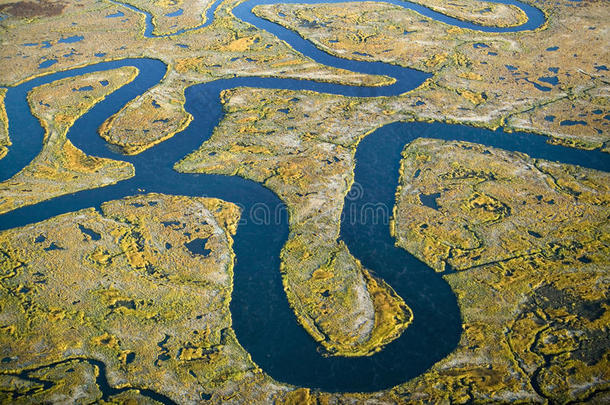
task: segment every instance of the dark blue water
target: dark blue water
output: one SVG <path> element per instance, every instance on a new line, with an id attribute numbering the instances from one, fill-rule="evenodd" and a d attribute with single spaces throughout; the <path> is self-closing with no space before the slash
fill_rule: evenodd
<path id="1" fill-rule="evenodd" d="M 134 177 L 111 186 L 75 193 L 16 210 L 0 216 L 0 230 L 41 221 L 56 215 L 88 207 L 99 207 L 103 202 L 145 192 L 156 192 L 179 195 L 215 197 L 238 204 L 243 210 L 243 217 L 234 240 L 236 257 L 231 311 L 233 324 L 238 340 L 262 369 L 278 381 L 331 391 L 373 391 L 391 387 L 419 375 L 456 348 L 461 332 L 461 318 L 456 298 L 448 284 L 433 270 L 403 250 L 395 247 L 386 222 L 357 217 L 364 207 L 376 206 L 393 207 L 401 152 L 405 144 L 419 137 L 470 141 L 504 149 L 523 152 L 535 157 L 605 170 L 610 169 L 608 155 L 597 151 L 583 151 L 546 144 L 543 137 L 522 133 L 506 133 L 501 130 L 492 131 L 457 125 L 420 123 L 395 123 L 381 128 L 361 141 L 356 154 L 355 181 L 361 189 L 350 191 L 345 201 L 341 237 L 355 256 L 392 286 L 414 311 L 414 321 L 402 335 L 374 356 L 357 358 L 327 357 L 319 355 L 317 343 L 297 324 L 282 287 L 279 253 L 288 236 L 288 218 L 282 203 L 274 193 L 257 183 L 239 177 L 177 173 L 172 166 L 207 139 L 223 115 L 218 93 L 224 89 L 242 86 L 316 91 L 353 96 L 374 96 L 399 94 L 418 86 L 428 75 L 418 71 L 381 63 L 356 62 L 337 58 L 320 51 L 290 31 L 255 17 L 247 9 L 256 3 L 248 2 L 234 10 L 237 16 L 273 33 L 306 55 L 321 63 L 361 72 L 388 75 L 397 79 L 393 85 L 371 88 L 296 80 L 255 77 L 226 79 L 193 86 L 187 89 L 185 107 L 195 118 L 186 130 L 170 139 L 136 156 L 116 155 L 102 139 L 94 135 L 102 122 L 128 102 L 160 81 L 166 72 L 166 66 L 156 59 L 131 59 L 102 63 L 33 79 L 9 90 L 5 99 L 13 144 L 7 156 L 0 161 L 0 181 L 9 178 L 30 162 L 41 149 L 43 133 L 37 120 L 31 115 L 26 97 L 28 90 L 45 83 L 84 73 L 134 65 L 141 73 L 134 81 L 115 92 L 77 121 L 68 134 L 69 139 L 87 154 L 131 162 L 137 171 Z M 261 203 L 280 215 L 274 220 L 262 223 L 254 214 Z"/>
<path id="2" fill-rule="evenodd" d="M 47 68 L 57 63 L 58 61 L 55 59 L 50 59 L 42 61 L 39 65 L 38 68 L 41 69 Z"/>
<path id="3" fill-rule="evenodd" d="M 84 36 L 83 36 L 76 35 L 72 36 L 64 38 L 63 37 L 58 40 L 58 43 L 74 43 L 82 41 L 84 38 Z"/>
<path id="4" fill-rule="evenodd" d="M 116 18 L 123 17 L 125 14 L 123 12 L 119 11 L 116 13 L 114 13 L 106 15 L 106 18 Z"/>
<path id="5" fill-rule="evenodd" d="M 180 8 L 181 9 L 176 10 L 176 11 L 165 14 L 166 17 L 176 17 L 182 15 L 184 10 Z"/>
<path id="6" fill-rule="evenodd" d="M 528 20 L 521 25 L 510 27 L 495 27 L 483 26 L 454 18 L 432 10 L 422 5 L 403 0 L 384 0 L 383 3 L 388 3 L 412 10 L 422 15 L 447 24 L 484 32 L 514 32 L 537 29 L 545 22 L 544 14 L 537 8 L 517 0 L 486 0 L 490 3 L 498 3 L 512 5 L 522 9 L 528 15 Z M 251 23 L 259 28 L 267 29 L 269 24 L 274 24 L 255 16 L 251 12 L 252 8 L 259 5 L 282 3 L 283 4 L 327 4 L 344 3 L 346 0 L 288 0 L 284 1 L 270 0 L 248 0 L 233 9 L 233 14 L 244 21 Z M 146 26 L 144 36 L 149 38 L 160 37 L 171 37 L 180 35 L 186 32 L 198 30 L 207 27 L 212 23 L 215 11 L 219 7 L 222 0 L 216 0 L 206 12 L 204 22 L 198 26 L 179 30 L 170 34 L 157 35 L 153 33 L 152 15 L 148 12 L 131 5 L 123 3 L 117 0 L 108 0 L 113 3 L 127 8 L 145 16 Z M 350 2 L 369 1 L 367 0 L 351 0 Z"/>
<path id="7" fill-rule="evenodd" d="M 484 26 L 474 23 L 457 19 L 432 10 L 422 5 L 402 0 L 383 0 L 383 3 L 388 3 L 415 11 L 422 15 L 446 24 L 483 32 L 515 32 L 527 30 L 533 30 L 539 27 L 544 23 L 545 19 L 544 15 L 541 10 L 529 5 L 516 0 L 488 0 L 489 3 L 499 3 L 513 5 L 523 10 L 528 17 L 527 21 L 521 25 L 510 27 L 496 27 Z M 256 26 L 271 31 L 268 27 L 271 23 L 266 20 L 258 18 L 251 13 L 252 8 L 258 5 L 273 4 L 279 3 L 284 4 L 327 4 L 344 3 L 346 0 L 288 0 L 280 2 L 276 0 L 249 0 L 237 6 L 232 12 L 235 16 Z M 366 0 L 354 0 L 357 2 Z"/>
<path id="8" fill-rule="evenodd" d="M 180 35 L 184 33 L 201 29 L 207 27 L 212 23 L 214 15 L 222 0 L 217 0 L 206 10 L 204 22 L 198 26 L 184 29 L 180 29 L 170 34 L 165 34 L 159 35 L 153 34 L 154 28 L 152 21 L 152 16 L 150 13 L 128 4 L 122 3 L 120 1 L 108 0 L 111 2 L 136 12 L 145 16 L 145 20 L 146 28 L 145 26 L 144 36 L 148 38 L 165 37 L 171 37 Z M 168 17 L 175 17 L 183 14 L 183 10 L 180 9 L 172 13 L 164 14 Z"/>

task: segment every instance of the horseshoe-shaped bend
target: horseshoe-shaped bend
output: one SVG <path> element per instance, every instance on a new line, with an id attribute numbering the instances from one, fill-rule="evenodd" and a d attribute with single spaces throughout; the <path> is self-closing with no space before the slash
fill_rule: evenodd
<path id="1" fill-rule="evenodd" d="M 320 356 L 315 341 L 297 324 L 282 287 L 279 253 L 288 235 L 288 219 L 284 209 L 277 221 L 262 224 L 250 215 L 254 206 L 283 207 L 277 195 L 259 184 L 239 177 L 179 173 L 173 170 L 173 164 L 195 149 L 208 138 L 223 115 L 219 95 L 222 90 L 242 86 L 276 89 L 310 90 L 349 96 L 376 97 L 401 94 L 420 85 L 429 76 L 423 72 L 379 62 L 371 63 L 340 59 L 319 50 L 290 30 L 255 16 L 251 11 L 255 5 L 274 3 L 270 0 L 251 0 L 239 5 L 233 11 L 237 17 L 278 36 L 300 52 L 320 63 L 363 73 L 381 74 L 394 77 L 397 82 L 383 87 L 365 87 L 263 77 L 237 77 L 196 85 L 187 89 L 185 109 L 195 117 L 186 131 L 136 156 L 123 156 L 111 151 L 101 138 L 92 136 L 106 118 L 117 112 L 119 108 L 160 81 L 167 68 L 161 61 L 150 59 L 129 59 L 101 63 L 35 78 L 8 90 L 6 101 L 13 145 L 6 157 L 0 161 L 0 181 L 9 178 L 29 163 L 41 148 L 43 133 L 27 104 L 27 93 L 33 88 L 62 78 L 126 66 L 135 66 L 141 71 L 137 78 L 99 103 L 75 123 L 68 135 L 73 144 L 88 154 L 127 161 L 134 165 L 136 172 L 134 177 L 111 186 L 79 192 L 15 210 L 0 216 L 0 230 L 45 220 L 53 216 L 89 207 L 99 207 L 103 202 L 145 192 L 214 197 L 239 204 L 244 216 L 234 239 L 235 262 L 233 295 L 230 308 L 234 327 L 238 340 L 262 369 L 278 381 L 331 391 L 374 391 L 394 386 L 420 374 L 455 349 L 461 335 L 461 318 L 455 295 L 445 280 L 432 269 L 395 245 L 387 225 L 351 221 L 349 213 L 358 213 L 365 204 L 382 204 L 393 207 L 397 183 L 400 152 L 405 144 L 418 137 L 471 141 L 508 150 L 524 152 L 534 157 L 608 170 L 608 156 L 598 151 L 584 151 L 546 144 L 543 137 L 522 133 L 508 133 L 447 124 L 397 123 L 385 126 L 364 139 L 357 148 L 355 180 L 362 188 L 362 198 L 345 200 L 341 237 L 355 256 L 392 286 L 414 312 L 414 321 L 400 337 L 372 356 L 353 358 Z M 392 0 L 393 4 L 404 6 L 451 24 L 488 31 L 495 30 L 455 20 L 410 3 Z M 523 8 L 529 18 L 528 23 L 509 30 L 532 29 L 541 25 L 545 18 L 539 10 L 515 1 L 498 1 Z"/>

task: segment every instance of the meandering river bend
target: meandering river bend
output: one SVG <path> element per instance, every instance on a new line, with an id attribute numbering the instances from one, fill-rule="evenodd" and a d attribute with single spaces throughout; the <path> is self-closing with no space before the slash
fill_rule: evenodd
<path id="1" fill-rule="evenodd" d="M 320 356 L 315 342 L 297 323 L 282 288 L 279 253 L 288 236 L 288 220 L 285 209 L 278 221 L 262 223 L 247 217 L 255 205 L 265 204 L 269 207 L 281 207 L 282 203 L 274 193 L 257 183 L 239 177 L 177 173 L 172 166 L 207 139 L 223 116 L 219 95 L 222 90 L 242 86 L 277 89 L 311 90 L 348 96 L 375 97 L 401 94 L 420 85 L 429 75 L 419 71 L 379 62 L 361 62 L 338 58 L 321 51 L 292 31 L 255 16 L 251 11 L 255 5 L 277 3 L 271 0 L 249 0 L 233 9 L 235 16 L 283 39 L 298 51 L 320 63 L 357 72 L 391 76 L 397 80 L 392 85 L 377 87 L 349 86 L 311 81 L 258 77 L 238 77 L 196 85 L 187 89 L 185 109 L 195 117 L 186 131 L 136 156 L 125 156 L 114 153 L 101 138 L 94 135 L 101 124 L 124 105 L 159 82 L 167 70 L 161 61 L 150 59 L 129 59 L 101 63 L 32 79 L 8 90 L 6 101 L 13 145 L 5 158 L 0 161 L 0 180 L 8 179 L 28 164 L 42 148 L 43 129 L 31 114 L 26 94 L 35 87 L 63 78 L 126 66 L 135 66 L 141 71 L 137 78 L 99 103 L 75 123 L 67 135 L 73 144 L 88 154 L 131 162 L 135 168 L 135 176 L 111 186 L 74 193 L 15 210 L 0 216 L 0 229 L 7 229 L 44 220 L 53 216 L 89 207 L 99 208 L 103 202 L 145 192 L 214 197 L 240 204 L 246 217 L 234 238 L 235 264 L 233 294 L 230 309 L 237 338 L 259 366 L 274 379 L 285 383 L 331 391 L 374 391 L 391 387 L 419 375 L 456 348 L 461 334 L 461 318 L 456 298 L 446 281 L 432 269 L 395 245 L 387 224 L 363 222 L 350 218 L 350 213 L 358 212 L 367 204 L 382 204 L 391 208 L 394 204 L 401 150 L 405 144 L 418 137 L 471 141 L 508 150 L 524 152 L 531 156 L 604 170 L 609 168 L 608 155 L 597 151 L 584 151 L 546 144 L 544 137 L 523 133 L 508 133 L 447 124 L 395 123 L 381 128 L 361 141 L 356 154 L 355 183 L 361 187 L 359 198 L 346 198 L 340 236 L 355 256 L 392 286 L 414 312 L 414 321 L 402 335 L 373 356 L 354 358 Z M 448 17 L 413 3 L 391 0 L 387 2 L 409 8 L 429 17 L 465 28 L 500 32 L 536 29 L 545 21 L 540 10 L 517 1 L 499 1 L 522 8 L 530 18 L 522 26 L 505 28 L 482 27 Z M 219 1 L 208 10 L 206 22 L 192 31 L 209 25 Z M 145 390 L 141 394 L 169 403 L 168 397 Z M 152 36 L 151 16 L 147 15 L 145 36 Z M 318 1 L 289 0 L 280 3 L 322 3 Z M 101 385 L 110 389 L 105 379 Z"/>

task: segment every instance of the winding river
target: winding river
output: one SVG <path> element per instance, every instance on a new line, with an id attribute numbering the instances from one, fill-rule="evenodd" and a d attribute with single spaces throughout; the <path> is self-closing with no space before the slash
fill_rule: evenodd
<path id="1" fill-rule="evenodd" d="M 234 239 L 235 262 L 233 295 L 230 307 L 235 332 L 240 343 L 263 370 L 277 381 L 330 391 L 370 392 L 395 386 L 422 373 L 455 349 L 461 335 L 461 317 L 455 294 L 440 275 L 405 251 L 395 246 L 387 225 L 351 220 L 350 213 L 358 213 L 367 204 L 394 205 L 401 151 L 405 144 L 418 137 L 469 141 L 528 154 L 535 157 L 605 170 L 609 168 L 608 155 L 597 151 L 584 151 L 546 144 L 544 137 L 522 133 L 506 133 L 502 130 L 492 131 L 457 125 L 420 123 L 395 123 L 381 128 L 361 141 L 356 154 L 355 184 L 363 188 L 350 191 L 345 200 L 341 236 L 353 254 L 368 268 L 391 285 L 414 311 L 414 321 L 402 335 L 373 356 L 354 358 L 320 356 L 316 342 L 297 323 L 282 286 L 279 253 L 288 236 L 288 219 L 284 209 L 279 220 L 262 224 L 251 216 L 254 206 L 283 207 L 282 203 L 274 193 L 257 183 L 239 177 L 177 173 L 172 166 L 207 139 L 223 116 L 219 95 L 222 90 L 242 86 L 277 89 L 310 90 L 349 96 L 374 97 L 401 94 L 420 85 L 429 75 L 419 71 L 379 62 L 363 62 L 341 59 L 321 51 L 292 31 L 255 16 L 251 11 L 254 5 L 276 3 L 272 0 L 251 0 L 238 5 L 233 11 L 235 16 L 288 42 L 293 48 L 320 63 L 359 72 L 392 76 L 397 82 L 385 87 L 364 87 L 265 77 L 237 77 L 196 85 L 187 89 L 185 109 L 195 117 L 186 131 L 136 156 L 117 155 L 100 137 L 93 136 L 102 122 L 128 102 L 159 82 L 166 72 L 166 65 L 155 59 L 129 59 L 101 63 L 35 78 L 8 90 L 6 101 L 13 145 L 5 158 L 0 161 L 0 180 L 8 179 L 28 164 L 41 149 L 44 130 L 31 114 L 26 95 L 33 88 L 62 78 L 126 66 L 135 66 L 141 71 L 137 78 L 99 103 L 75 123 L 67 135 L 73 144 L 88 154 L 127 161 L 134 165 L 136 172 L 134 177 L 111 186 L 74 193 L 15 210 L 0 216 L 0 229 L 7 229 L 41 221 L 57 215 L 89 207 L 99 208 L 103 202 L 145 192 L 214 197 L 239 204 L 245 217 Z M 537 9 L 516 1 L 500 1 L 521 7 L 530 18 L 523 26 L 506 28 L 480 27 L 448 17 L 412 3 L 390 0 L 391 4 L 397 4 L 441 21 L 467 28 L 498 32 L 534 29 L 544 22 L 544 15 Z M 170 404 L 167 397 L 144 390 L 142 394 Z M 218 2 L 208 11 L 206 22 L 199 29 L 211 23 Z M 147 15 L 146 36 L 152 36 L 151 17 Z M 289 0 L 282 3 L 322 3 L 318 1 Z M 103 385 L 111 390 L 104 378 Z"/>

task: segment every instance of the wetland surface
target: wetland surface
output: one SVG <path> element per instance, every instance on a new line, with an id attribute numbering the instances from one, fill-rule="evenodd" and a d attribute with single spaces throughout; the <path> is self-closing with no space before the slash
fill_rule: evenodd
<path id="1" fill-rule="evenodd" d="M 378 97 L 399 95 L 420 86 L 431 75 L 392 64 L 342 59 L 320 50 L 294 32 L 252 14 L 253 6 L 276 3 L 267 1 L 247 1 L 234 8 L 235 16 L 286 41 L 292 48 L 321 64 L 360 73 L 388 76 L 394 79 L 392 84 L 375 86 L 351 86 L 307 80 L 263 77 L 237 77 L 193 85 L 186 89 L 185 110 L 194 117 L 185 130 L 135 156 L 120 155 L 95 133 L 107 118 L 117 113 L 122 106 L 159 83 L 166 73 L 167 66 L 159 60 L 141 58 L 99 63 L 35 78 L 8 89 L 5 99 L 12 145 L 0 163 L 1 180 L 8 180 L 35 158 L 43 142 L 44 132 L 30 111 L 27 95 L 34 88 L 60 79 L 128 66 L 136 67 L 140 73 L 133 81 L 109 95 L 76 121 L 67 134 L 68 139 L 87 155 L 129 162 L 135 168 L 135 176 L 101 188 L 84 190 L 13 210 L 0 216 L 0 228 L 4 230 L 43 221 L 55 216 L 91 207 L 100 210 L 103 203 L 142 193 L 159 193 L 184 196 L 215 198 L 236 204 L 241 210 L 241 218 L 232 241 L 235 257 L 232 295 L 230 304 L 232 324 L 237 339 L 258 366 L 276 381 L 331 392 L 370 392 L 388 389 L 423 373 L 454 350 L 461 339 L 462 317 L 455 293 L 442 275 L 398 246 L 390 232 L 390 220 L 399 182 L 401 152 L 406 144 L 423 137 L 451 141 L 465 141 L 505 150 L 524 153 L 532 157 L 604 171 L 610 171 L 610 160 L 605 152 L 582 150 L 546 143 L 544 138 L 533 134 L 482 129 L 461 125 L 437 123 L 394 123 L 377 129 L 359 144 L 355 155 L 354 184 L 345 197 L 339 238 L 364 266 L 386 282 L 401 297 L 413 316 L 405 331 L 371 356 L 349 357 L 322 355 L 318 344 L 297 321 L 286 298 L 280 270 L 280 252 L 289 235 L 289 212 L 276 194 L 258 183 L 241 177 L 177 172 L 174 165 L 206 141 L 224 116 L 220 96 L 227 89 L 242 87 L 311 91 L 354 97 Z M 544 14 L 536 8 L 516 1 L 501 1 L 521 8 L 529 18 L 520 26 L 494 28 L 457 20 L 415 4 L 396 1 L 390 3 L 413 9 L 428 17 L 463 28 L 500 32 L 536 29 L 544 23 Z M 208 8 L 205 22 L 200 26 L 177 31 L 170 35 L 178 35 L 210 25 L 219 1 Z M 142 389 L 141 394 L 162 402 L 172 402 L 164 395 Z M 153 37 L 152 17 L 147 13 L 145 35 Z M 91 362 L 105 372 L 98 360 L 78 360 Z M 100 386 L 110 389 L 106 380 Z"/>

